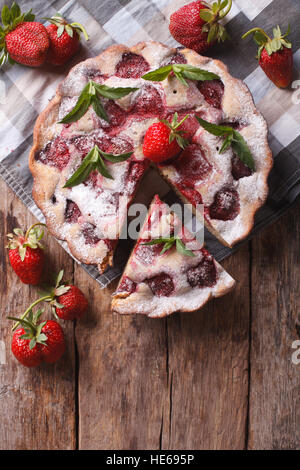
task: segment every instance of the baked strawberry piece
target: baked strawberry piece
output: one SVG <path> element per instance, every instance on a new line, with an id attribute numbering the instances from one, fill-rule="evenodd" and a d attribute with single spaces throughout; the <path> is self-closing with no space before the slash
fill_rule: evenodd
<path id="1" fill-rule="evenodd" d="M 203 246 L 181 223 L 179 219 L 159 197 L 155 196 L 150 208 L 147 218 L 141 230 L 140 235 L 125 269 L 112 302 L 112 310 L 121 314 L 143 314 L 153 318 L 166 316 L 178 311 L 191 311 L 199 309 L 211 298 L 224 295 L 234 287 L 235 282 L 231 277 L 214 259 Z"/>

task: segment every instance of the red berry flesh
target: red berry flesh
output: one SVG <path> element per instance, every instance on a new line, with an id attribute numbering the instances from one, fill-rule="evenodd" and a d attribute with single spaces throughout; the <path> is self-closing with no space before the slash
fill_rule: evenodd
<path id="1" fill-rule="evenodd" d="M 63 305 L 63 308 L 56 307 L 56 314 L 61 318 L 67 320 L 79 319 L 85 314 L 88 308 L 88 303 L 84 295 L 80 289 L 73 285 L 72 285 L 68 291 L 57 298 L 59 304 Z"/>
<path id="2" fill-rule="evenodd" d="M 46 345 L 40 344 L 40 348 L 43 360 L 47 363 L 53 363 L 57 361 L 62 356 L 65 351 L 65 342 L 64 335 L 63 331 L 61 327 L 57 322 L 50 320 L 49 319 L 41 330 L 47 337 Z"/>
<path id="3" fill-rule="evenodd" d="M 178 154 L 181 150 L 175 138 L 171 143 L 169 142 L 170 130 L 163 122 L 159 122 L 153 124 L 146 132 L 144 140 L 143 149 L 144 155 L 152 161 L 157 163 L 162 162 L 171 158 Z"/>
<path id="4" fill-rule="evenodd" d="M 15 272 L 23 283 L 26 284 L 36 285 L 40 282 L 44 265 L 44 251 L 38 247 L 34 249 L 30 247 L 26 247 L 26 251 L 24 260 L 22 261 L 18 248 L 12 249 L 9 250 L 9 257 L 10 263 Z"/>
<path id="5" fill-rule="evenodd" d="M 18 361 L 23 365 L 27 367 L 35 367 L 39 365 L 42 361 L 42 356 L 40 346 L 41 345 L 37 343 L 35 347 L 31 350 L 29 347 L 30 340 L 21 338 L 21 336 L 27 334 L 23 328 L 19 328 L 14 334 L 12 340 L 11 348 L 12 352 Z"/>
<path id="6" fill-rule="evenodd" d="M 174 284 L 172 279 L 168 274 L 164 273 L 162 273 L 147 280 L 144 282 L 147 282 L 150 288 L 154 295 L 159 297 L 164 296 L 170 296 L 174 290 Z"/>
<path id="7" fill-rule="evenodd" d="M 49 39 L 47 31 L 43 24 L 36 22 L 26 22 L 18 24 L 15 29 L 8 33 L 5 37 L 6 48 L 11 58 L 17 62 L 24 65 L 35 67 L 42 65 L 45 62 L 49 46 Z"/>
<path id="8" fill-rule="evenodd" d="M 122 58 L 116 67 L 116 76 L 123 78 L 138 78 L 147 73 L 150 68 L 150 66 L 146 60 L 140 55 L 129 52 L 122 55 Z"/>

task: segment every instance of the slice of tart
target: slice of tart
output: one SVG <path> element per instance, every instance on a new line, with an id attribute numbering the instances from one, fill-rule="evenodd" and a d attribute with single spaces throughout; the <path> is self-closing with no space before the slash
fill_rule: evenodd
<path id="1" fill-rule="evenodd" d="M 178 311 L 184 312 L 198 310 L 210 299 L 224 295 L 234 287 L 235 281 L 220 265 L 195 237 L 183 226 L 175 213 L 171 212 L 169 206 L 162 202 L 159 197 L 155 196 L 137 242 L 131 255 L 112 301 L 112 310 L 120 314 L 142 314 L 154 318 L 166 316 Z"/>

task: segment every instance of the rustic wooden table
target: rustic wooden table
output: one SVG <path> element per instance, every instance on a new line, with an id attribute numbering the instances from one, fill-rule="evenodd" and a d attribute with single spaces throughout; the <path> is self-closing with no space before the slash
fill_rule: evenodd
<path id="1" fill-rule="evenodd" d="M 65 322 L 64 327 L 67 339 L 67 351 L 57 365 L 41 367 L 34 370 L 27 369 L 18 364 L 10 352 L 11 324 L 5 317 L 9 314 L 20 314 L 38 294 L 37 289 L 21 284 L 9 266 L 5 246 L 7 233 L 17 226 L 28 226 L 34 219 L 1 180 L 0 189 L 2 195 L 1 214 L 1 345 L 6 344 L 6 361 L 1 354 L 0 375 L 0 449 L 277 449 L 300 449 L 300 366 L 292 362 L 293 344 L 300 336 L 300 252 L 299 248 L 300 206 L 290 210 L 279 222 L 266 229 L 251 242 L 222 264 L 238 281 L 235 291 L 223 298 L 213 301 L 202 310 L 191 314 L 176 314 L 165 320 L 153 320 L 142 317 L 121 317 L 110 313 L 110 296 L 115 286 L 102 290 L 60 247 L 51 236 L 46 238 L 49 270 L 57 271 L 63 266 L 67 278 L 73 279 L 89 298 L 91 308 L 86 318 L 75 325 Z"/>

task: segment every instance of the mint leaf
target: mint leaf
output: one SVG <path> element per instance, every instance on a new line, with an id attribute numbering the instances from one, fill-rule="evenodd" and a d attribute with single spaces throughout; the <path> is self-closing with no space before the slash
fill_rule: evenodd
<path id="1" fill-rule="evenodd" d="M 201 81 L 217 79 L 221 79 L 219 76 L 211 72 L 186 64 L 174 64 L 172 65 L 168 65 L 155 70 L 148 73 L 142 76 L 143 79 L 153 81 L 163 81 L 168 77 L 171 72 L 186 86 L 188 86 L 186 79 Z"/>
<path id="2" fill-rule="evenodd" d="M 176 241 L 176 248 L 178 252 L 179 253 L 185 256 L 195 257 L 193 256 L 195 256 L 193 252 L 192 251 L 187 249 L 184 244 L 180 238 L 177 238 Z"/>
<path id="3" fill-rule="evenodd" d="M 142 76 L 143 79 L 151 81 L 161 81 L 165 80 L 173 69 L 173 67 L 172 65 L 169 65 L 162 67 L 153 71 L 149 72 Z"/>
<path id="4" fill-rule="evenodd" d="M 128 159 L 134 152 L 129 152 L 127 153 L 114 155 L 101 151 L 96 144 L 91 151 L 86 155 L 78 169 L 74 173 L 67 181 L 64 186 L 70 188 L 78 185 L 84 182 L 89 176 L 91 172 L 96 170 L 106 178 L 113 179 L 113 178 L 105 164 L 103 158 L 113 163 L 123 162 Z"/>
<path id="5" fill-rule="evenodd" d="M 205 130 L 214 135 L 220 137 L 225 136 L 222 146 L 219 152 L 221 154 L 231 146 L 233 150 L 242 162 L 247 166 L 253 171 L 255 171 L 255 164 L 254 159 L 248 146 L 245 140 L 241 134 L 237 131 L 231 127 L 227 126 L 220 126 L 206 121 L 196 116 L 199 123 Z"/>
<path id="6" fill-rule="evenodd" d="M 115 100 L 127 95 L 132 92 L 138 90 L 138 88 L 123 87 L 117 87 L 115 88 L 104 85 L 99 85 L 97 82 L 90 81 L 82 90 L 74 107 L 64 118 L 59 121 L 59 123 L 68 123 L 75 122 L 81 118 L 87 111 L 90 105 L 92 104 L 94 110 L 97 115 L 101 118 L 108 122 L 110 121 L 100 99 L 100 96 L 110 99 Z"/>
<path id="7" fill-rule="evenodd" d="M 255 171 L 255 163 L 253 157 L 249 148 L 246 142 L 241 134 L 235 130 L 233 130 L 233 139 L 231 143 L 231 145 L 233 149 L 243 163 L 249 167 L 252 171 Z"/>
<path id="8" fill-rule="evenodd" d="M 233 129 L 231 127 L 227 126 L 220 126 L 209 122 L 197 116 L 196 117 L 196 118 L 202 127 L 210 133 L 216 136 L 225 136 L 228 134 L 232 134 Z"/>
<path id="9" fill-rule="evenodd" d="M 112 88 L 105 85 L 100 85 L 96 83 L 94 83 L 95 88 L 99 94 L 100 93 L 103 97 L 114 100 L 119 99 L 131 93 L 132 92 L 139 90 L 139 88 L 124 87 L 120 87 Z"/>
<path id="10" fill-rule="evenodd" d="M 192 251 L 187 249 L 182 241 L 179 237 L 177 237 L 171 236 L 173 237 L 169 237 L 163 238 L 165 237 L 157 238 L 145 243 L 142 243 L 142 245 L 152 245 L 165 243 L 160 253 L 160 255 L 161 255 L 167 251 L 169 251 L 175 244 L 177 252 L 185 256 L 195 257 L 193 256 L 195 256 L 193 252 Z"/>
<path id="11" fill-rule="evenodd" d="M 179 73 L 185 78 L 193 80 L 202 81 L 218 79 L 220 79 L 221 78 L 217 75 L 213 73 L 206 70 L 201 69 L 197 67 L 186 64 L 174 64 L 173 66 L 174 74 L 176 70 L 176 72 Z"/>

